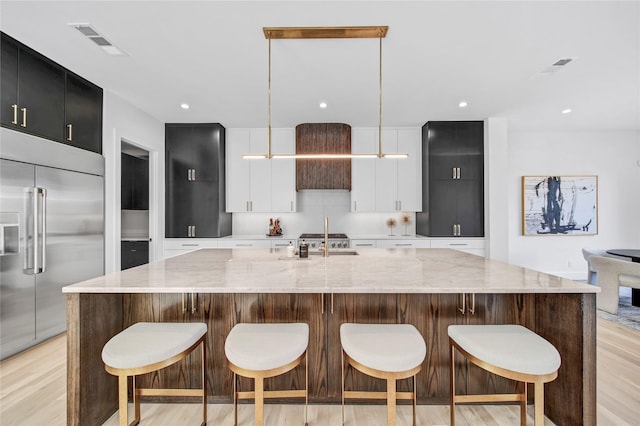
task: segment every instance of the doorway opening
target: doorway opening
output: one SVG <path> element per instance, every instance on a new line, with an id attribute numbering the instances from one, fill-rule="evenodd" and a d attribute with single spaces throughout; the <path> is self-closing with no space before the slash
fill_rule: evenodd
<path id="1" fill-rule="evenodd" d="M 148 263 L 150 259 L 150 190 L 150 153 L 145 149 L 122 140 L 121 146 L 121 266 L 122 270 Z"/>

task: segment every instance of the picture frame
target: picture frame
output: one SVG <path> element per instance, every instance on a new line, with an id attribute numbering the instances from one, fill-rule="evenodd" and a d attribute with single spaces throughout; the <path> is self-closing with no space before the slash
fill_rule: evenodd
<path id="1" fill-rule="evenodd" d="M 522 235 L 529 236 L 553 235 L 558 236 L 598 235 L 598 176 L 590 175 L 541 176 L 522 176 Z"/>

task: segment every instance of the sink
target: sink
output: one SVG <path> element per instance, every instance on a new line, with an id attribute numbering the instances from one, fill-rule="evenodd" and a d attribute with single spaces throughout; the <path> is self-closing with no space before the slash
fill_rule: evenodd
<path id="1" fill-rule="evenodd" d="M 358 252 L 353 250 L 349 250 L 331 251 L 330 249 L 329 253 L 329 257 L 334 256 L 342 256 L 346 255 L 349 256 L 354 255 L 358 255 Z M 324 252 L 312 250 L 314 251 L 310 250 L 309 254 L 316 256 L 314 255 L 322 256 Z"/>

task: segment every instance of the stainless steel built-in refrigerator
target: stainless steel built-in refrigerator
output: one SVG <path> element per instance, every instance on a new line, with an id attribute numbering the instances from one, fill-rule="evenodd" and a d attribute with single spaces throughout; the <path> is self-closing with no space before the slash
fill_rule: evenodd
<path id="1" fill-rule="evenodd" d="M 66 310 L 62 287 L 104 274 L 104 160 L 101 155 L 5 129 L 0 129 L 0 282 L 0 360 L 64 331 L 66 327 Z"/>

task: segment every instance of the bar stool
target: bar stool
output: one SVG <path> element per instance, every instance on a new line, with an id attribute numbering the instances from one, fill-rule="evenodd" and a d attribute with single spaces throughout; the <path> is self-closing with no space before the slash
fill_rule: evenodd
<path id="1" fill-rule="evenodd" d="M 561 361 L 560 355 L 553 345 L 535 333 L 520 325 L 452 325 L 448 327 L 451 362 L 451 426 L 455 425 L 455 402 L 520 402 L 521 425 L 526 425 L 527 383 L 534 383 L 534 418 L 536 426 L 542 426 L 544 422 L 544 383 L 552 381 L 557 377 Z M 477 366 L 492 373 L 521 383 L 522 392 L 515 394 L 455 395 L 455 362 L 454 358 L 456 350 Z"/>
<path id="2" fill-rule="evenodd" d="M 387 400 L 387 426 L 396 426 L 396 399 L 413 399 L 413 425 L 416 426 L 416 383 L 415 376 L 421 370 L 422 364 L 426 356 L 426 345 L 424 339 L 415 327 L 409 324 L 369 324 L 345 323 L 340 326 L 340 337 L 343 355 L 342 360 L 342 422 L 344 426 L 344 398 L 371 398 Z M 367 375 L 387 381 L 387 392 L 358 391 L 345 391 L 345 361 L 355 369 Z M 396 380 L 413 377 L 413 392 L 396 392 Z"/>
<path id="3" fill-rule="evenodd" d="M 305 362 L 305 388 L 301 390 L 294 390 L 264 391 L 264 379 L 283 374 L 295 368 L 306 358 L 309 336 L 309 326 L 305 323 L 241 323 L 234 326 L 227 337 L 225 344 L 225 353 L 229 368 L 234 372 L 233 383 L 234 405 L 234 425 L 237 425 L 237 399 L 255 399 L 255 425 L 260 426 L 264 425 L 264 398 L 287 397 L 305 397 L 305 426 L 308 424 L 308 362 Z M 237 392 L 237 376 L 245 377 L 254 379 L 254 391 L 244 392 Z"/>
<path id="4" fill-rule="evenodd" d="M 140 420 L 140 396 L 196 396 L 202 398 L 202 408 L 203 418 L 201 426 L 206 425 L 207 414 L 206 395 L 206 345 L 207 325 L 203 323 L 152 323 L 140 322 L 129 327 L 112 337 L 103 347 L 102 358 L 107 372 L 118 377 L 119 401 L 119 426 L 126 426 L 128 421 L 128 377 L 132 375 L 135 419 L 130 426 L 137 425 Z M 202 345 L 202 387 L 198 389 L 145 389 L 136 387 L 135 376 L 159 370 L 171 365 L 183 359 L 195 350 L 200 345 Z"/>

